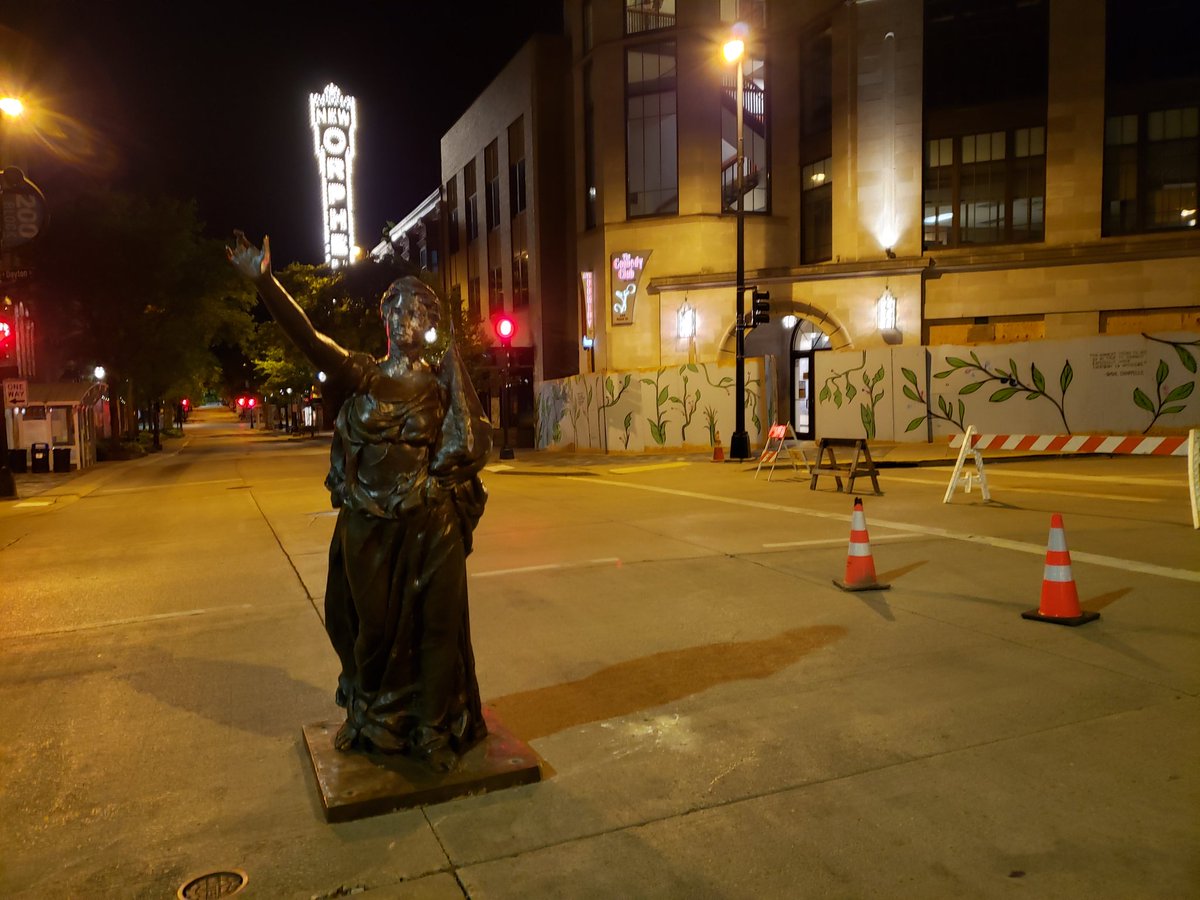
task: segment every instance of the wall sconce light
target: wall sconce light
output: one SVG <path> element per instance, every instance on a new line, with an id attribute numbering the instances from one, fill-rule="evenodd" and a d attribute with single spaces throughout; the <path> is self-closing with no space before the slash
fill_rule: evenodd
<path id="1" fill-rule="evenodd" d="M 783 328 L 789 331 L 795 327 L 799 319 L 794 315 L 788 314 L 783 316 L 780 321 Z"/>
<path id="2" fill-rule="evenodd" d="M 897 324 L 897 299 L 886 285 L 877 302 L 876 311 L 878 328 L 887 344 L 895 344 L 900 342 L 901 337 Z"/>
<path id="3" fill-rule="evenodd" d="M 685 299 L 677 314 L 677 326 L 678 336 L 682 339 L 691 339 L 696 336 L 697 324 L 697 313 L 695 308 Z"/>
<path id="4" fill-rule="evenodd" d="M 592 349 L 594 345 L 594 339 L 586 335 L 582 336 L 582 345 L 584 349 Z"/>

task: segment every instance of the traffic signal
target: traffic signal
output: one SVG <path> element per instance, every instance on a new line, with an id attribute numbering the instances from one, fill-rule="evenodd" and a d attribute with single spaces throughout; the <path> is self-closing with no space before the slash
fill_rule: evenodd
<path id="1" fill-rule="evenodd" d="M 4 356 L 11 352 L 15 347 L 15 328 L 13 320 L 7 316 L 0 316 L 0 356 Z"/>
<path id="2" fill-rule="evenodd" d="M 190 402 L 188 398 L 182 398 L 181 403 L 182 409 L 186 412 L 190 406 Z"/>
<path id="3" fill-rule="evenodd" d="M 757 289 L 753 289 L 752 294 L 752 325 L 768 324 L 770 320 L 770 296 L 768 291 L 761 291 Z"/>
<path id="4" fill-rule="evenodd" d="M 248 399 L 244 396 L 239 396 L 236 401 L 238 407 L 245 408 Z"/>
<path id="5" fill-rule="evenodd" d="M 496 336 L 503 347 L 509 347 L 516 332 L 516 323 L 514 319 L 506 313 L 499 313 L 493 319 L 493 325 Z"/>

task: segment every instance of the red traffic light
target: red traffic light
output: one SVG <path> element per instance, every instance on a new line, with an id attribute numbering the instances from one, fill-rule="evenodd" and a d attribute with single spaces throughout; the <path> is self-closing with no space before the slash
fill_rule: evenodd
<path id="1" fill-rule="evenodd" d="M 190 402 L 188 398 L 183 398 L 181 401 L 181 405 L 184 410 L 188 409 L 190 405 Z"/>
<path id="2" fill-rule="evenodd" d="M 247 400 L 249 408 L 254 408 L 256 404 L 256 398 L 251 397 Z"/>
<path id="3" fill-rule="evenodd" d="M 245 407 L 247 400 L 247 398 L 243 396 L 239 396 L 236 402 L 239 407 Z"/>
<path id="4" fill-rule="evenodd" d="M 12 322 L 6 318 L 0 318 L 0 351 L 6 351 L 14 341 L 15 333 Z"/>
<path id="5" fill-rule="evenodd" d="M 516 332 L 516 322 L 511 316 L 501 313 L 494 318 L 493 323 L 495 332 L 497 337 L 502 344 L 506 346 L 510 344 Z"/>

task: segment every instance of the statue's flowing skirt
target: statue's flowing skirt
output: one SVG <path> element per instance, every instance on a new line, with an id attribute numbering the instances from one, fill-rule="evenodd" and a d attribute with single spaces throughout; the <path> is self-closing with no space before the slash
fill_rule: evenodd
<path id="1" fill-rule="evenodd" d="M 459 756 L 486 735 L 470 639 L 463 530 L 453 502 L 443 495 L 393 520 L 341 509 L 330 547 L 325 607 L 327 632 L 342 665 L 336 700 L 347 709 L 347 727 L 356 747 L 388 753 L 400 753 L 435 762 L 449 753 Z"/>

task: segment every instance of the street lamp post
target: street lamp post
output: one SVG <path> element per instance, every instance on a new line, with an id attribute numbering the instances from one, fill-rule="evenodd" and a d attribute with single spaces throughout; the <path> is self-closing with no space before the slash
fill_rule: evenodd
<path id="1" fill-rule="evenodd" d="M 743 110 L 744 72 L 743 60 L 745 44 L 740 37 L 735 37 L 723 46 L 726 59 L 736 64 L 737 76 L 734 83 L 735 97 L 737 142 L 735 190 L 736 194 L 736 309 L 735 332 L 736 349 L 735 362 L 735 427 L 730 439 L 730 455 L 732 459 L 744 460 L 750 456 L 748 435 L 745 425 L 745 329 L 744 290 L 745 286 L 744 255 L 744 132 Z"/>
<path id="2" fill-rule="evenodd" d="M 5 401 L 3 383 L 6 373 L 0 371 L 0 499 L 17 499 L 17 493 L 15 481 L 9 467 L 9 450 L 7 438 L 7 415 L 5 411 Z M 22 115 L 24 108 L 20 100 L 14 97 L 2 97 L 0 101 L 0 123 L 6 118 L 14 118 Z M 3 260 L 3 233 L 0 229 L 0 260 Z M 10 338 L 15 341 L 15 334 Z M 0 141 L 0 149 L 4 145 Z"/>

